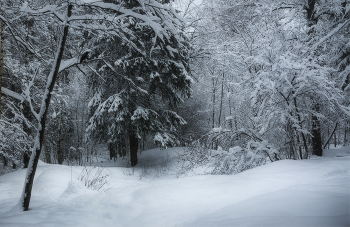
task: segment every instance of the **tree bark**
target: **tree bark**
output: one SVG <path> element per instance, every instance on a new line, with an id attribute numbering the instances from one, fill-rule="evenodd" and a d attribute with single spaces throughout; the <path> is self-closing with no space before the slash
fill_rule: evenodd
<path id="1" fill-rule="evenodd" d="M 62 114 L 62 110 L 60 107 L 60 111 L 58 119 L 58 123 L 57 140 L 57 154 L 58 164 L 62 164 L 63 162 L 61 147 L 61 128 Z"/>
<path id="2" fill-rule="evenodd" d="M 50 152 L 47 145 L 46 137 L 46 133 L 44 131 L 44 138 L 45 154 L 45 159 L 46 163 L 51 164 L 51 157 Z"/>
<path id="3" fill-rule="evenodd" d="M 130 134 L 129 136 L 130 150 L 130 156 L 131 166 L 133 167 L 137 165 L 138 161 L 137 155 L 138 143 L 138 139 L 134 134 Z"/>
<path id="4" fill-rule="evenodd" d="M 224 76 L 225 74 L 223 73 L 222 83 L 221 90 L 220 106 L 219 115 L 219 120 L 218 124 L 220 128 L 221 125 L 221 120 L 222 110 L 223 104 L 224 88 Z"/>
<path id="5" fill-rule="evenodd" d="M 297 101 L 295 96 L 293 99 L 295 108 L 296 108 L 296 111 L 299 123 L 301 129 L 303 128 L 302 126 L 301 119 L 297 105 Z M 307 156 L 308 156 L 308 151 L 307 142 L 305 136 L 305 135 L 302 131 L 301 133 L 302 137 L 305 151 Z M 294 96 L 294 91 L 292 92 L 293 94 Z M 302 157 L 301 158 L 302 160 Z"/>
<path id="6" fill-rule="evenodd" d="M 0 154 L 0 158 L 1 156 L 3 158 L 3 162 L 4 166 L 8 166 L 8 162 L 6 157 L 2 154 Z"/>
<path id="7" fill-rule="evenodd" d="M 321 135 L 320 122 L 317 116 L 312 116 L 312 132 L 311 130 L 312 138 L 312 148 L 314 155 L 321 156 L 322 156 L 323 151 L 322 150 L 322 140 Z M 312 28 L 313 25 L 317 24 L 317 18 L 315 15 L 316 9 L 315 11 L 315 6 L 318 1 L 319 0 L 308 0 L 308 4 L 305 8 L 307 15 L 308 27 L 311 29 L 307 32 L 311 40 L 311 34 L 314 32 Z M 313 103 L 315 112 L 319 113 L 320 105 L 318 99 L 314 105 Z"/>
<path id="8" fill-rule="evenodd" d="M 61 62 L 68 34 L 68 25 L 64 26 L 62 37 L 61 36 L 52 70 L 51 71 L 47 81 L 45 92 L 42 99 L 42 104 L 38 115 L 39 119 L 38 128 L 37 134 L 35 138 L 35 142 L 26 175 L 24 188 L 19 203 L 24 211 L 28 211 L 30 202 L 33 183 L 34 178 L 38 163 L 42 147 L 44 136 L 45 127 L 47 114 L 49 106 L 51 99 L 51 92 L 52 92 L 58 75 Z M 67 20 L 71 15 L 73 6 L 69 3 L 67 11 Z"/>
<path id="9" fill-rule="evenodd" d="M 78 112 L 79 106 L 80 96 L 81 98 L 80 94 L 79 94 L 77 102 L 75 117 L 76 123 L 77 140 L 77 148 L 81 147 L 80 146 L 80 134 L 79 136 L 80 132 L 79 129 Z"/>
<path id="10" fill-rule="evenodd" d="M 214 81 L 214 77 L 213 80 L 213 99 L 212 104 L 213 102 L 212 117 L 212 128 L 215 128 L 215 99 L 216 99 L 215 95 L 216 91 L 215 86 L 216 86 Z"/>
<path id="11" fill-rule="evenodd" d="M 1 118 L 1 91 L 2 83 L 3 71 L 3 67 L 4 49 L 4 31 L 5 25 L 3 21 L 1 19 L 0 21 L 0 120 Z M 1 13 L 3 13 L 3 11 L 0 12 Z M 1 5 L 3 4 L 2 2 Z"/>
<path id="12" fill-rule="evenodd" d="M 347 143 L 347 129 L 345 125 L 344 134 L 344 147 Z"/>
<path id="13" fill-rule="evenodd" d="M 23 154 L 23 168 L 28 168 L 29 163 L 30 159 L 30 155 L 27 153 L 30 151 L 26 150 Z"/>
<path id="14" fill-rule="evenodd" d="M 312 148 L 314 155 L 321 156 L 322 156 L 323 152 L 322 147 L 321 130 L 320 126 L 320 122 L 317 116 L 313 115 L 312 118 L 312 132 L 311 130 L 312 138 Z M 316 103 L 315 106 L 315 111 L 318 112 L 319 112 L 319 103 Z"/>
<path id="15" fill-rule="evenodd" d="M 300 137 L 298 133 L 297 136 L 297 141 L 299 149 L 299 154 L 301 161 L 303 158 L 302 153 L 302 149 L 300 145 L 300 138 L 298 137 Z"/>

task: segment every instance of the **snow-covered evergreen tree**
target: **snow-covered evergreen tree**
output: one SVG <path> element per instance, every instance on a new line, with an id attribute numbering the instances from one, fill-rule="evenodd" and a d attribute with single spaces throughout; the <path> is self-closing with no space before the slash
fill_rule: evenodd
<path id="1" fill-rule="evenodd" d="M 91 77 L 90 85 L 94 91 L 93 97 L 89 104 L 91 115 L 88 130 L 92 136 L 101 141 L 118 143 L 121 138 L 128 139 L 130 146 L 131 166 L 135 166 L 137 162 L 138 139 L 145 134 L 151 134 L 155 143 L 162 147 L 172 146 L 178 144 L 177 134 L 176 130 L 178 126 L 186 123 L 174 110 L 185 98 L 191 97 L 191 87 L 192 79 L 189 73 L 188 59 L 189 43 L 179 27 L 176 35 L 170 33 L 168 39 L 163 42 L 149 26 L 140 23 L 138 20 L 128 27 L 135 32 L 145 47 L 145 52 L 141 53 L 130 48 L 120 38 L 116 37 L 98 40 L 99 45 L 93 50 L 92 54 L 99 54 L 104 61 L 100 66 L 99 74 L 101 78 L 95 76 Z M 138 1 L 133 3 L 137 5 Z"/>

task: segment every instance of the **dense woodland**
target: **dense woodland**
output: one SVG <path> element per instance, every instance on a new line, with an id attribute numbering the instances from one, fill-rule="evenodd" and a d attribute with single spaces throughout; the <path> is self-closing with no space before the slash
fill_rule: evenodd
<path id="1" fill-rule="evenodd" d="M 1 25 L 0 80 L 1 89 L 0 130 L 0 165 L 4 168 L 29 168 L 23 195 L 21 199 L 24 210 L 28 209 L 35 171 L 39 158 L 47 163 L 70 164 L 82 165 L 90 160 L 96 151 L 95 147 L 100 144 L 108 147 L 111 160 L 130 155 L 130 166 L 136 166 L 138 152 L 156 147 L 188 146 L 187 152 L 183 155 L 184 171 L 193 167 L 193 163 L 210 162 L 216 163 L 214 174 L 233 174 L 258 165 L 283 159 L 307 159 L 313 155 L 322 156 L 322 150 L 331 144 L 349 144 L 350 137 L 350 0 L 288 0 L 284 1 L 262 0 L 205 0 L 201 1 L 159 0 L 103 0 L 99 1 L 81 0 L 28 0 L 2 0 L 0 14 Z"/>

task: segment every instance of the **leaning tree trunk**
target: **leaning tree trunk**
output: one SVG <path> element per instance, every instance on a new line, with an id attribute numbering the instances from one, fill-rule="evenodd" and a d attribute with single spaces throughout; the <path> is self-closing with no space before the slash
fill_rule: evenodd
<path id="1" fill-rule="evenodd" d="M 129 136 L 130 150 L 130 156 L 131 166 L 133 167 L 137 165 L 138 161 L 137 155 L 138 145 L 138 139 L 135 134 L 131 133 Z"/>
<path id="2" fill-rule="evenodd" d="M 66 25 L 63 30 L 63 33 L 58 44 L 58 47 L 52 69 L 47 79 L 47 83 L 45 88 L 45 92 L 42 98 L 42 102 L 38 116 L 37 114 L 38 124 L 38 129 L 32 153 L 26 175 L 25 182 L 21 198 L 20 199 L 19 204 L 25 212 L 28 210 L 31 197 L 31 193 L 35 174 L 37 167 L 43 143 L 46 118 L 49 106 L 51 99 L 51 92 L 52 92 L 58 75 L 61 62 L 68 33 L 69 27 Z M 70 4 L 68 5 L 66 23 L 71 15 L 73 5 Z"/>

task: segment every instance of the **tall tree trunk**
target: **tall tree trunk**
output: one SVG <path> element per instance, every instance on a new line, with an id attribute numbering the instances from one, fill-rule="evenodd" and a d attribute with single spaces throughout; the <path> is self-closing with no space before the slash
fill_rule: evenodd
<path id="1" fill-rule="evenodd" d="M 57 140 L 57 154 L 58 164 L 62 164 L 63 162 L 61 147 L 61 130 L 62 114 L 62 108 L 60 108 L 60 112 L 58 118 L 58 123 Z"/>
<path id="2" fill-rule="evenodd" d="M 233 124 L 232 113 L 231 98 L 230 90 L 228 88 L 228 93 L 230 94 L 229 97 L 229 101 L 228 99 L 229 103 L 229 113 L 230 117 L 229 126 L 230 129 L 233 130 Z"/>
<path id="3" fill-rule="evenodd" d="M 223 101 L 224 89 L 223 91 L 224 87 L 224 76 L 225 74 L 223 73 L 222 83 L 221 90 L 220 106 L 219 115 L 219 123 L 218 121 L 219 128 L 221 125 L 221 117 L 222 113 Z"/>
<path id="4" fill-rule="evenodd" d="M 323 153 L 322 146 L 321 131 L 320 122 L 317 116 L 313 115 L 312 118 L 312 132 L 311 130 L 312 138 L 312 146 L 313 154 L 318 156 L 322 156 Z M 315 106 L 315 110 L 318 114 L 320 108 L 318 103 L 316 103 Z"/>
<path id="5" fill-rule="evenodd" d="M 29 163 L 30 159 L 29 151 L 30 152 L 29 150 L 31 149 L 26 149 L 26 150 L 23 154 L 23 168 L 28 168 Z"/>
<path id="6" fill-rule="evenodd" d="M 81 97 L 80 94 L 80 92 L 78 98 L 77 103 L 75 117 L 76 122 L 76 126 L 77 140 L 77 148 L 81 147 L 80 146 L 80 133 L 79 128 L 78 113 L 80 97 Z"/>
<path id="7" fill-rule="evenodd" d="M 303 159 L 302 153 L 302 149 L 300 143 L 300 137 L 298 133 L 297 136 L 297 140 L 299 151 L 300 160 L 301 159 Z"/>
<path id="8" fill-rule="evenodd" d="M 303 129 L 301 121 L 301 119 L 297 105 L 297 101 L 295 96 L 293 99 L 295 108 L 296 108 L 296 113 L 298 118 L 299 124 L 301 129 Z M 305 152 L 308 157 L 308 150 L 306 138 L 304 133 L 302 131 L 301 134 L 303 141 Z M 292 92 L 293 94 L 294 96 L 294 91 Z"/>
<path id="9" fill-rule="evenodd" d="M 145 148 L 145 144 L 146 136 L 145 132 L 143 132 L 142 145 L 142 149 L 144 152 Z"/>
<path id="10" fill-rule="evenodd" d="M 4 158 L 3 159 L 3 164 L 4 166 L 8 166 L 8 161 L 6 157 L 2 154 L 0 154 L 0 157 Z"/>
<path id="11" fill-rule="evenodd" d="M 212 111 L 212 128 L 215 128 L 215 99 L 216 99 L 215 95 L 216 91 L 215 86 L 216 86 L 214 81 L 214 77 L 213 80 L 213 98 L 212 102 L 213 106 Z"/>
<path id="12" fill-rule="evenodd" d="M 47 79 L 47 83 L 45 88 L 45 92 L 43 95 L 42 102 L 38 116 L 38 129 L 37 134 L 35 138 L 35 142 L 26 175 L 25 182 L 22 194 L 19 203 L 19 204 L 25 212 L 29 209 L 29 205 L 31 197 L 31 193 L 35 174 L 37 167 L 42 147 L 44 136 L 45 127 L 47 114 L 49 106 L 51 99 L 51 92 L 52 92 L 58 75 L 61 62 L 68 34 L 69 26 L 64 26 L 63 33 L 58 44 L 58 47 L 52 69 Z M 67 21 L 71 15 L 73 6 L 69 3 L 67 11 Z"/>
<path id="13" fill-rule="evenodd" d="M 84 145 L 84 141 L 83 137 L 84 131 L 85 115 L 85 111 L 86 107 L 85 102 L 86 104 L 85 100 L 83 100 L 83 104 L 82 106 L 83 108 L 82 113 L 82 117 L 80 129 L 80 145 L 78 146 L 83 147 Z"/>
<path id="14" fill-rule="evenodd" d="M 312 149 L 314 154 L 318 156 L 322 156 L 323 151 L 322 150 L 322 140 L 321 135 L 320 122 L 316 115 L 315 117 L 313 114 L 312 119 L 312 132 L 311 130 L 312 138 Z M 308 0 L 308 4 L 305 8 L 307 13 L 306 18 L 308 22 L 308 26 L 310 29 L 308 32 L 309 38 L 312 39 L 312 33 L 314 32 L 312 28 L 316 23 L 317 25 L 317 20 L 315 6 L 318 1 L 319 0 Z M 315 100 L 317 101 L 313 104 L 313 108 L 315 112 L 319 113 L 320 109 L 320 107 L 319 100 Z"/>
<path id="15" fill-rule="evenodd" d="M 46 134 L 44 131 L 44 139 L 45 155 L 45 159 L 46 163 L 51 164 L 51 157 L 50 152 L 47 145 Z"/>
<path id="16" fill-rule="evenodd" d="M 328 128 L 328 135 L 330 141 L 331 138 L 329 130 L 329 125 Z M 329 141 L 327 142 L 329 143 L 326 142 L 327 145 L 328 143 L 328 149 L 329 151 L 330 147 Z M 324 148 L 325 150 L 325 147 Z"/>
<path id="17" fill-rule="evenodd" d="M 347 129 L 345 125 L 344 132 L 344 141 L 343 144 L 344 142 L 344 147 L 347 143 Z"/>
<path id="18" fill-rule="evenodd" d="M 0 21 L 0 120 L 1 118 L 1 110 L 2 112 L 1 105 L 1 91 L 2 83 L 3 71 L 3 67 L 4 49 L 4 32 L 5 24 L 1 19 Z M 3 13 L 3 11 L 0 12 L 2 15 Z M 3 4 L 4 3 L 1 3 L 1 7 Z"/>
<path id="19" fill-rule="evenodd" d="M 132 132 L 129 136 L 130 150 L 130 156 L 131 166 L 133 167 L 137 165 L 138 161 L 137 155 L 138 143 L 138 139 Z"/>

